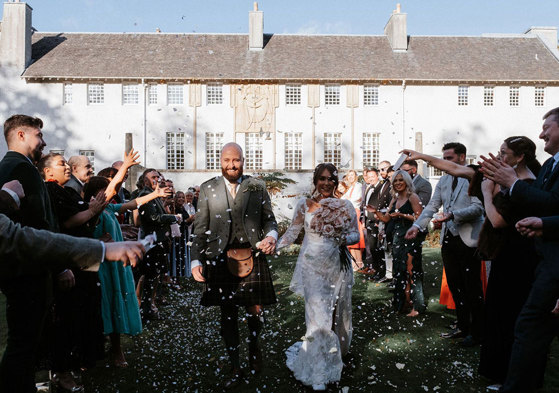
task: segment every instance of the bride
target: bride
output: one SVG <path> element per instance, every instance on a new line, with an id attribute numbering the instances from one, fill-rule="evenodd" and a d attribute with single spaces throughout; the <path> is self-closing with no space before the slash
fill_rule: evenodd
<path id="1" fill-rule="evenodd" d="M 302 342 L 297 342 L 286 351 L 287 365 L 293 372 L 296 379 L 316 390 L 325 390 L 328 383 L 340 381 L 343 366 L 342 356 L 348 353 L 352 335 L 351 306 L 351 292 L 353 284 L 353 274 L 350 257 L 346 246 L 359 242 L 359 232 L 355 210 L 350 201 L 337 199 L 332 196 L 338 185 L 338 177 L 336 167 L 328 162 L 316 167 L 313 176 L 314 189 L 312 198 L 299 201 L 291 224 L 278 243 L 278 249 L 284 248 L 294 242 L 304 226 L 305 234 L 291 283 L 290 288 L 293 292 L 305 298 L 305 310 L 306 332 Z"/>

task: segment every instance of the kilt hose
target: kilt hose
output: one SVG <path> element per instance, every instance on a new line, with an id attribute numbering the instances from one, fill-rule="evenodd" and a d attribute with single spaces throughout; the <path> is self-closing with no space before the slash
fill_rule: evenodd
<path id="1" fill-rule="evenodd" d="M 261 253 L 254 257 L 254 266 L 252 271 L 246 278 L 240 278 L 233 275 L 228 271 L 226 260 L 226 253 L 222 253 L 220 256 L 214 259 L 207 261 L 203 268 L 203 274 L 206 281 L 204 284 L 204 289 L 201 300 L 201 305 L 206 306 L 211 306 L 232 305 L 239 306 L 268 305 L 276 303 L 277 301 L 272 281 L 271 273 L 269 269 L 265 254 Z"/>

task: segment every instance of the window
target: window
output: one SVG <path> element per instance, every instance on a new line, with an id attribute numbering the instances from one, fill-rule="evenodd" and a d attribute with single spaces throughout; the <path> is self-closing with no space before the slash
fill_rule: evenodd
<path id="1" fill-rule="evenodd" d="M 545 87 L 535 87 L 535 106 L 544 106 L 544 100 L 545 94 L 544 96 L 545 91 Z"/>
<path id="2" fill-rule="evenodd" d="M 63 86 L 63 104 L 72 104 L 73 100 L 72 87 L 72 83 L 64 83 Z"/>
<path id="3" fill-rule="evenodd" d="M 48 153 L 52 154 L 56 154 L 64 156 L 65 150 L 52 149 L 48 151 L 50 152 Z"/>
<path id="4" fill-rule="evenodd" d="M 283 135 L 285 135 L 285 169 L 292 170 L 302 169 L 302 132 L 287 132 Z"/>
<path id="5" fill-rule="evenodd" d="M 492 86 L 484 86 L 484 106 L 493 106 L 494 104 L 494 87 Z"/>
<path id="6" fill-rule="evenodd" d="M 220 83 L 210 83 L 208 84 L 207 85 L 207 105 L 214 105 L 221 104 L 223 103 L 223 99 L 222 84 Z"/>
<path id="7" fill-rule="evenodd" d="M 206 132 L 206 169 L 213 170 L 220 169 L 220 152 L 223 145 L 223 141 L 224 133 L 218 133 Z"/>
<path id="8" fill-rule="evenodd" d="M 325 105 L 339 105 L 340 103 L 340 86 L 338 85 L 326 85 L 325 88 Z"/>
<path id="9" fill-rule="evenodd" d="M 156 105 L 158 102 L 158 85 L 154 83 L 148 85 L 148 104 L 151 105 Z"/>
<path id="10" fill-rule="evenodd" d="M 79 155 L 81 155 L 85 156 L 89 159 L 93 172 L 95 169 L 95 154 L 94 150 L 79 150 Z"/>
<path id="11" fill-rule="evenodd" d="M 467 86 L 459 86 L 458 89 L 458 105 L 461 106 L 467 106 L 468 104 L 468 91 L 469 87 Z"/>
<path id="12" fill-rule="evenodd" d="M 365 132 L 363 135 L 363 167 L 373 167 L 378 168 L 379 160 L 379 141 L 380 133 Z"/>
<path id="13" fill-rule="evenodd" d="M 183 84 L 169 84 L 167 87 L 167 97 L 168 105 L 182 105 L 184 101 L 183 92 Z"/>
<path id="14" fill-rule="evenodd" d="M 262 143 L 262 138 L 259 133 L 245 133 L 245 164 L 247 169 L 253 170 L 257 170 L 262 169 L 263 154 Z"/>
<path id="15" fill-rule="evenodd" d="M 519 87 L 517 86 L 511 86 L 510 89 L 509 94 L 509 98 L 510 106 L 519 106 Z"/>
<path id="16" fill-rule="evenodd" d="M 139 102 L 139 93 L 138 84 L 123 84 L 122 87 L 122 103 L 125 104 L 138 104 Z"/>
<path id="17" fill-rule="evenodd" d="M 339 168 L 341 161 L 341 133 L 324 133 L 324 162 L 333 164 Z"/>
<path id="18" fill-rule="evenodd" d="M 371 105 L 378 105 L 379 101 L 379 87 L 376 85 L 364 85 L 364 90 L 363 101 L 364 105 L 368 106 Z"/>
<path id="19" fill-rule="evenodd" d="M 288 84 L 287 86 L 286 84 L 285 97 L 286 105 L 300 105 L 301 103 L 301 85 L 292 84 Z"/>
<path id="20" fill-rule="evenodd" d="M 166 147 L 167 165 L 167 169 L 184 169 L 185 157 L 185 132 L 166 132 L 166 138 L 167 142 Z"/>
<path id="21" fill-rule="evenodd" d="M 88 87 L 88 104 L 103 104 L 104 102 L 104 85 L 99 83 L 94 83 L 96 84 L 89 84 Z"/>

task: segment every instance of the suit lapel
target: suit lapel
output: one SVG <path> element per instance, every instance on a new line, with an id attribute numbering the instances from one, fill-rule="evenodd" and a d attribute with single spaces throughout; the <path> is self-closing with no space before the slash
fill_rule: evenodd
<path id="1" fill-rule="evenodd" d="M 245 214 L 246 210 L 248 206 L 250 191 L 248 191 L 248 187 L 250 176 L 245 176 L 243 175 L 241 184 L 239 185 L 239 189 L 237 193 L 237 198 L 241 197 L 243 205 L 242 204 L 243 217 Z"/>
<path id="2" fill-rule="evenodd" d="M 551 171 L 554 161 L 552 157 L 549 163 L 550 168 L 549 169 L 551 172 L 549 175 L 547 180 L 544 184 L 544 190 L 549 190 L 551 189 L 559 174 L 559 162 L 552 171 Z"/>

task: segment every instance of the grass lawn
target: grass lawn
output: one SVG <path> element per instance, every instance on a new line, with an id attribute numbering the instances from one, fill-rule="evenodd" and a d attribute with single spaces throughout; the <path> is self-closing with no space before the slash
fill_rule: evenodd
<path id="1" fill-rule="evenodd" d="M 424 249 L 425 291 L 428 307 L 427 314 L 414 319 L 390 312 L 391 294 L 383 284 L 375 284 L 357 274 L 353 294 L 353 312 L 354 334 L 351 349 L 352 358 L 344 371 L 339 385 L 328 387 L 331 392 L 345 391 L 383 392 L 483 392 L 489 383 L 476 373 L 480 348 L 468 349 L 459 347 L 456 341 L 440 339 L 439 335 L 454 319 L 454 314 L 437 303 L 442 270 L 439 249 Z M 182 291 L 172 290 L 169 294 L 170 305 L 160 308 L 166 320 L 148 323 L 142 335 L 134 338 L 123 338 L 127 359 L 131 365 L 128 369 L 118 370 L 103 364 L 83 374 L 87 392 L 207 392 L 222 391 L 218 386 L 228 368 L 221 339 L 219 335 L 218 310 L 214 308 L 203 308 L 198 305 L 201 290 L 197 284 L 189 280 L 184 282 Z M 295 380 L 285 365 L 284 351 L 305 334 L 303 300 L 292 294 L 288 288 L 297 257 L 283 256 L 270 260 L 279 303 L 266 309 L 266 323 L 262 340 L 265 351 L 265 368 L 259 377 L 249 376 L 245 385 L 235 391 L 241 392 L 303 392 L 306 388 Z M 559 392 L 558 349 L 555 343 L 549 365 L 544 393 Z M 1 334 L 4 343 L 5 337 L 4 307 L 2 303 Z M 241 338 L 247 338 L 246 321 L 241 327 Z M 241 357 L 247 359 L 247 347 L 243 344 Z"/>

